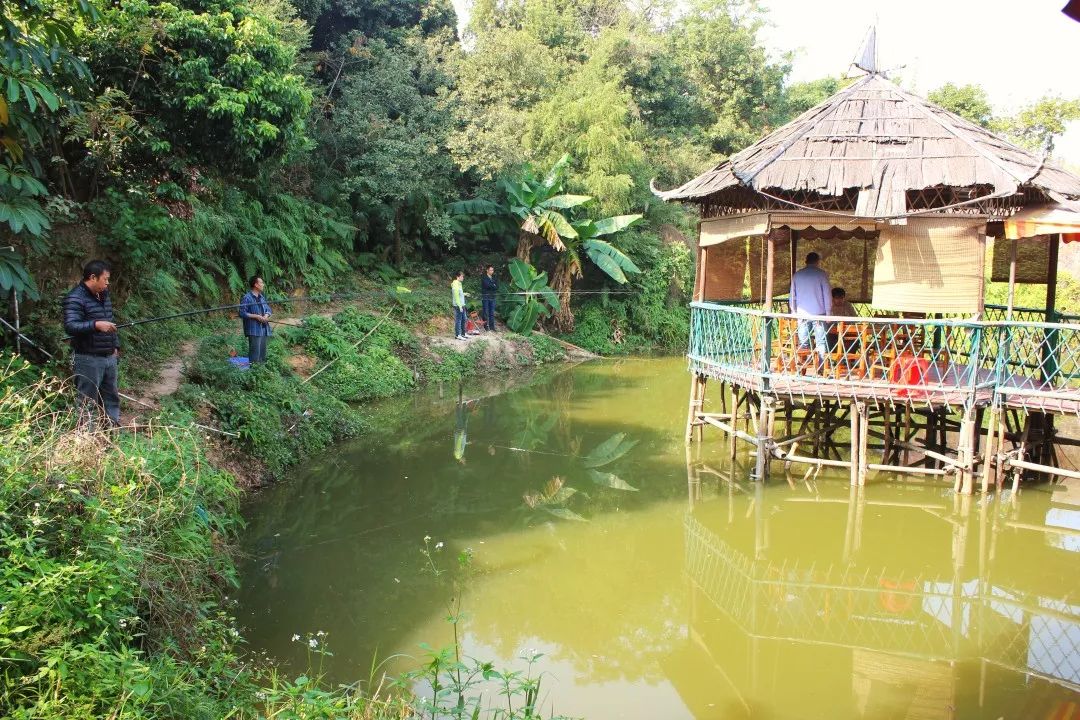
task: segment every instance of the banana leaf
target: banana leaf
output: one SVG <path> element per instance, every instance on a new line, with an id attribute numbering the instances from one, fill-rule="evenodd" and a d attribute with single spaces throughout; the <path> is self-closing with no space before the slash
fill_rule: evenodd
<path id="1" fill-rule="evenodd" d="M 611 463 L 625 455 L 637 444 L 638 440 L 628 440 L 625 433 L 616 433 L 592 450 L 589 454 L 584 457 L 584 465 L 588 468 L 600 467 Z"/>
<path id="2" fill-rule="evenodd" d="M 630 485 L 613 473 L 602 472 L 595 470 L 590 470 L 589 473 L 591 479 L 598 485 L 618 490 L 638 492 L 638 489 Z"/>
<path id="3" fill-rule="evenodd" d="M 544 507 L 544 510 L 552 515 L 561 519 L 582 522 L 587 522 L 586 518 L 568 509 L 560 507 Z"/>

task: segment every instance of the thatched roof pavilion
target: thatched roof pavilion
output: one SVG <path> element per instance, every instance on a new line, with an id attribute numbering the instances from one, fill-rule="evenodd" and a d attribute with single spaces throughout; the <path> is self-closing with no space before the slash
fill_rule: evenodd
<path id="1" fill-rule="evenodd" d="M 757 446 L 757 477 L 767 475 L 769 459 L 849 466 L 853 483 L 862 484 L 868 469 L 957 476 L 957 487 L 969 492 L 975 474 L 981 471 L 984 489 L 995 468 L 1023 468 L 1080 478 L 1080 473 L 1025 461 L 1029 432 L 1008 434 L 1004 414 L 1026 414 L 1025 429 L 1037 413 L 1080 413 L 1080 324 L 1066 324 L 1054 307 L 1059 244 L 1080 232 L 1080 178 L 964 119 L 898 87 L 877 71 L 872 30 L 857 63 L 868 74 L 781 128 L 678 188 L 653 192 L 662 199 L 697 204 L 701 211 L 689 357 L 692 373 L 687 438 L 708 424 Z M 842 314 L 792 308 L 782 297 L 807 252 L 817 253 L 834 289 L 841 285 L 859 307 Z M 900 459 L 891 433 L 893 407 L 925 408 L 925 433 L 918 467 L 908 464 L 909 440 Z M 851 461 L 797 455 L 800 438 L 832 433 L 843 417 L 851 417 Z M 987 238 L 995 238 L 992 280 L 1009 280 L 1008 307 L 988 308 L 984 302 Z M 1013 311 L 1013 289 L 1017 281 L 1047 284 L 1046 310 Z M 718 413 L 704 411 L 705 383 L 711 377 L 731 389 L 734 404 Z M 776 442 L 772 432 L 779 413 L 790 431 L 797 411 L 820 427 Z M 955 411 L 963 413 L 956 448 L 933 425 Z M 882 462 L 874 466 L 868 460 L 869 426 L 884 439 Z M 736 426 L 756 405 L 757 433 Z M 993 445 L 1007 440 L 1015 445 L 1008 454 L 992 455 Z M 978 457 L 979 434 L 987 434 L 987 456 Z M 1052 420 L 1042 420 L 1042 437 L 1053 439 Z M 991 426 L 983 430 L 982 411 L 991 409 Z"/>
<path id="2" fill-rule="evenodd" d="M 1017 206 L 1080 198 L 1080 178 L 944 109 L 905 91 L 879 74 L 869 74 L 761 140 L 678 188 L 656 193 L 660 198 L 702 204 L 704 218 L 750 209 L 823 209 L 876 219 L 898 218 L 922 211 L 966 208 L 998 218 Z"/>

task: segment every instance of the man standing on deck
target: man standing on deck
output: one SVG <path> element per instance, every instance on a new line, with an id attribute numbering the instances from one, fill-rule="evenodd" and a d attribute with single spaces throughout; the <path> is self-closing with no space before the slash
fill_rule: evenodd
<path id="1" fill-rule="evenodd" d="M 451 285 L 452 302 L 455 324 L 455 338 L 459 340 L 466 340 L 466 313 L 465 298 L 467 294 L 463 290 L 462 284 L 464 277 L 464 270 L 459 270 L 455 275 Z"/>
<path id="2" fill-rule="evenodd" d="M 820 320 L 804 320 L 800 318 L 827 315 L 831 314 L 832 302 L 831 287 L 828 274 L 819 267 L 820 257 L 815 251 L 806 256 L 804 268 L 796 272 L 792 278 L 789 296 L 789 304 L 791 312 L 800 317 L 797 328 L 799 348 L 810 349 L 810 334 L 813 333 L 815 348 L 823 362 L 829 353 L 825 323 Z"/>
<path id="3" fill-rule="evenodd" d="M 73 368 L 79 399 L 80 415 L 91 421 L 102 408 L 112 428 L 120 425 L 120 409 L 118 387 L 118 358 L 120 345 L 108 289 L 110 283 L 111 269 L 108 263 L 94 259 L 83 268 L 81 282 L 66 294 L 62 303 L 64 329 L 70 337 L 73 354 Z"/>
<path id="4" fill-rule="evenodd" d="M 263 294 L 265 284 L 261 276 L 253 276 L 249 282 L 250 289 L 241 300 L 238 314 L 242 321 L 244 333 L 248 341 L 248 358 L 250 364 L 265 363 L 268 337 L 272 334 L 269 323 L 272 312 L 270 307 Z"/>
<path id="5" fill-rule="evenodd" d="M 495 270 L 493 265 L 488 265 L 481 279 L 481 285 L 482 307 L 481 317 L 484 322 L 486 331 L 491 332 L 495 331 L 495 301 L 498 288 L 498 284 L 497 280 L 494 276 Z"/>

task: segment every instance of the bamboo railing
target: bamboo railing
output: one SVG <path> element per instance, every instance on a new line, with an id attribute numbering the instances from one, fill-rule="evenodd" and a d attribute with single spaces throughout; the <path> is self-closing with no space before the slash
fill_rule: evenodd
<path id="1" fill-rule="evenodd" d="M 1080 322 L 1043 322 L 1046 313 L 1015 307 L 1012 320 L 1004 319 L 1004 308 L 988 307 L 986 320 L 824 316 L 805 318 L 751 304 L 692 303 L 689 367 L 695 373 L 733 383 L 756 392 L 807 399 L 872 401 L 964 409 L 991 405 L 1080 415 Z M 817 344 L 818 326 L 827 334 L 824 346 Z"/>

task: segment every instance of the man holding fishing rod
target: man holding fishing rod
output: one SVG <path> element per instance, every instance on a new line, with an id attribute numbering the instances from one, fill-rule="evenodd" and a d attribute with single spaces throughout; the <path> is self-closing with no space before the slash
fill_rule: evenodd
<path id="1" fill-rule="evenodd" d="M 73 370 L 79 398 L 80 414 L 86 413 L 86 419 L 92 421 L 96 413 L 103 409 L 110 425 L 117 428 L 120 422 L 120 409 L 118 387 L 118 360 L 120 344 L 108 290 L 112 268 L 105 261 L 93 260 L 82 269 L 82 281 L 65 296 L 62 302 L 64 328 L 70 337 L 73 354 Z"/>
<path id="2" fill-rule="evenodd" d="M 242 320 L 244 333 L 248 340 L 248 359 L 251 364 L 265 363 L 267 341 L 271 333 L 270 323 L 271 311 L 270 306 L 263 295 L 265 284 L 261 276 L 253 276 L 249 282 L 250 291 L 242 298 L 239 307 L 239 316 Z"/>

